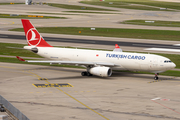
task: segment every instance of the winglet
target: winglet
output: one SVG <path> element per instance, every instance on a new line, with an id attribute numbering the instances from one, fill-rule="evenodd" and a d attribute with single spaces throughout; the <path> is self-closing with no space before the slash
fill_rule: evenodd
<path id="1" fill-rule="evenodd" d="M 20 61 L 26 61 L 23 59 L 18 56 L 15 57 Z"/>
<path id="2" fill-rule="evenodd" d="M 120 48 L 117 43 L 116 45 L 115 43 L 115 48 Z"/>

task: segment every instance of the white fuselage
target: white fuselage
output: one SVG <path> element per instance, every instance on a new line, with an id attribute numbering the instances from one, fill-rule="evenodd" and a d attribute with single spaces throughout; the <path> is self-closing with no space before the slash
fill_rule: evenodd
<path id="1" fill-rule="evenodd" d="M 154 73 L 158 73 L 163 72 L 167 70 L 173 69 L 175 66 L 176 65 L 167 58 L 162 56 L 151 54 L 132 53 L 124 52 L 101 51 L 97 50 L 93 50 L 75 49 L 64 48 L 48 47 L 36 47 L 38 48 L 38 52 L 37 54 L 41 56 L 49 59 L 65 61 L 73 61 L 92 62 L 99 62 L 112 63 L 116 65 L 117 66 L 111 67 L 114 70 L 121 70 L 140 71 L 145 71 Z"/>

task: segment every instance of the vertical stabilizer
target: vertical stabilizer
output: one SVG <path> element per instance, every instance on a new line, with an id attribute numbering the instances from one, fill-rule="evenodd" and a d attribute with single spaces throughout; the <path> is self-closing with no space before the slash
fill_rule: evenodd
<path id="1" fill-rule="evenodd" d="M 115 50 L 114 48 L 113 52 L 123 52 L 121 48 L 120 48 L 118 44 L 115 44 Z"/>
<path id="2" fill-rule="evenodd" d="M 29 46 L 44 47 L 53 47 L 47 43 L 39 33 L 29 20 L 25 19 L 21 19 L 25 34 L 27 41 Z"/>

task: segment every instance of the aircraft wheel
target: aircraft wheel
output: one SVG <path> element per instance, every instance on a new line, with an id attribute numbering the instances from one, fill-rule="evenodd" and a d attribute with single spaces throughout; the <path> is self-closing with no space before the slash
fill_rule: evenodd
<path id="1" fill-rule="evenodd" d="M 91 76 L 93 75 L 88 72 L 87 73 L 87 76 Z"/>
<path id="2" fill-rule="evenodd" d="M 81 75 L 83 76 L 87 76 L 87 72 L 82 72 Z"/>
<path id="3" fill-rule="evenodd" d="M 158 77 L 156 76 L 155 75 L 154 80 L 158 80 Z"/>

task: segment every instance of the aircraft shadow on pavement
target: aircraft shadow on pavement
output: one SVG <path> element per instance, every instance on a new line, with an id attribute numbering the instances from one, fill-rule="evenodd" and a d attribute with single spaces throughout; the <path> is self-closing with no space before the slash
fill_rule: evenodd
<path id="1" fill-rule="evenodd" d="M 61 71 L 65 72 L 69 73 L 67 72 L 79 73 L 79 75 L 71 76 L 64 77 L 52 78 L 47 79 L 50 80 L 56 80 L 71 79 L 90 79 L 90 78 L 94 79 L 94 78 L 98 79 L 109 80 L 114 80 L 112 79 L 119 77 L 117 78 L 128 77 L 137 78 L 144 79 L 148 79 L 152 80 L 154 77 L 154 75 L 149 75 L 136 73 L 124 72 L 118 71 L 120 72 L 114 71 L 113 72 L 111 77 L 107 77 L 91 76 L 81 76 L 81 72 L 83 71 L 87 71 L 84 69 L 79 69 L 79 71 L 76 67 L 76 69 L 72 68 L 73 69 L 69 68 L 57 67 L 49 66 L 51 67 L 47 67 L 43 68 L 41 67 L 34 69 L 28 69 L 31 70 L 50 70 L 59 71 L 59 76 L 61 76 Z M 161 79 L 161 76 L 160 77 Z"/>
<path id="2" fill-rule="evenodd" d="M 52 78 L 48 78 L 48 80 L 66 80 L 67 79 L 71 80 L 75 79 L 73 80 L 80 79 L 86 79 L 86 78 L 81 76 L 81 75 L 77 76 L 72 76 L 62 77 Z M 61 75 L 60 74 L 60 76 L 61 76 Z"/>
<path id="3" fill-rule="evenodd" d="M 51 67 L 42 67 L 44 68 L 41 67 L 33 69 L 26 69 L 26 71 L 31 70 L 29 71 L 34 70 L 50 70 L 59 71 L 62 72 L 60 71 L 69 72 L 77 72 L 81 73 L 81 72 L 86 70 L 81 70 L 75 69 L 77 70 L 69 68 L 58 67 L 54 67 L 50 66 Z"/>
<path id="4" fill-rule="evenodd" d="M 130 77 L 144 79 L 153 79 L 154 77 L 154 75 L 141 74 L 137 73 L 121 72 L 114 72 L 111 77 Z"/>
<path id="5" fill-rule="evenodd" d="M 80 72 L 78 77 L 78 75 L 73 76 L 69 76 L 65 77 L 64 76 L 62 77 L 52 78 L 48 78 L 48 80 L 59 80 L 74 79 L 74 80 L 79 79 L 86 80 L 86 79 L 90 80 L 88 79 L 92 79 L 96 78 L 94 79 L 105 80 L 116 80 L 113 78 L 118 78 L 120 79 L 124 77 L 131 77 L 131 79 L 134 78 L 147 79 L 151 79 L 149 80 L 153 79 L 154 76 L 153 75 L 151 76 L 147 76 L 140 74 L 132 73 L 120 72 L 117 72 L 113 73 L 111 77 L 106 77 L 92 76 L 81 76 Z M 61 76 L 61 74 L 58 75 Z"/>

